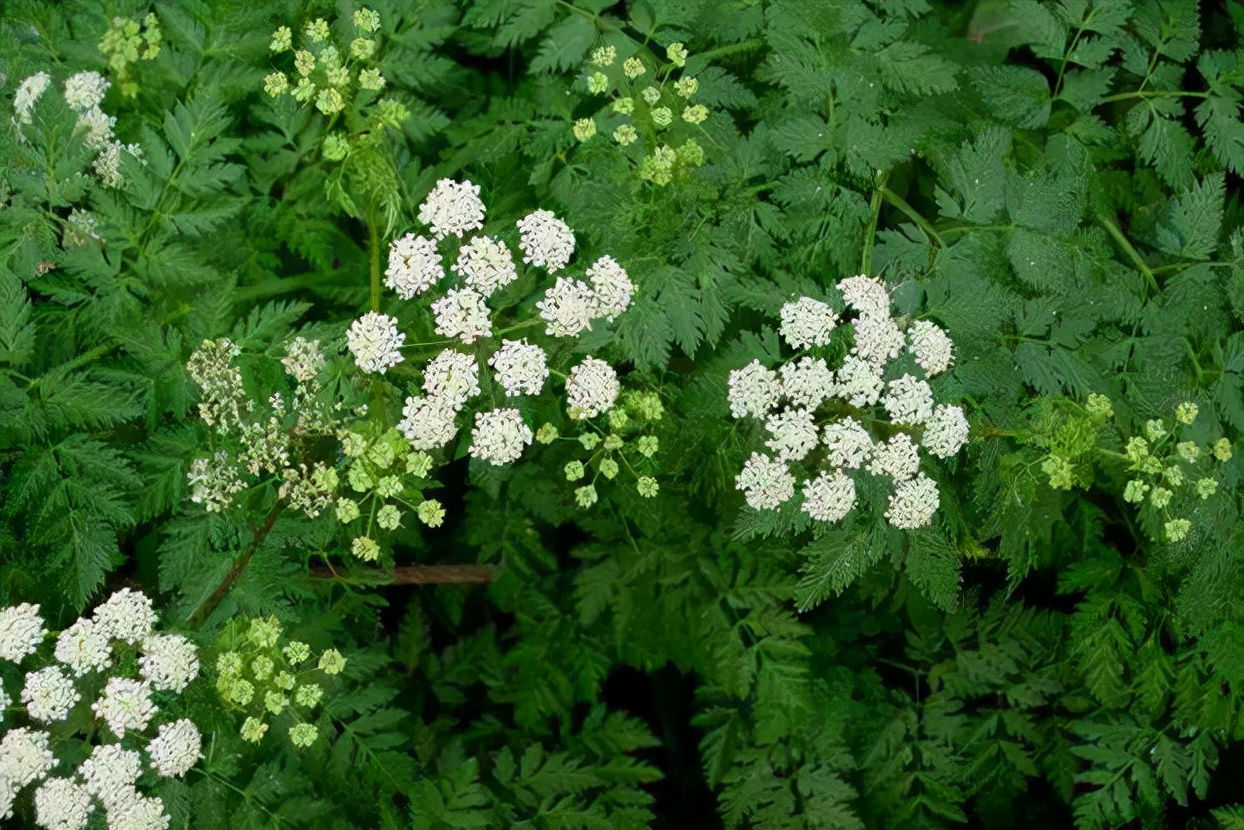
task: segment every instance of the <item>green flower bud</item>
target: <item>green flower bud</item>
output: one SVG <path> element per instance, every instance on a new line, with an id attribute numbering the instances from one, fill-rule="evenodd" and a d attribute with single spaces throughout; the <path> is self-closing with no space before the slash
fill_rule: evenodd
<path id="1" fill-rule="evenodd" d="M 698 81 L 692 77 L 684 77 L 675 82 L 674 87 L 677 94 L 687 100 L 698 91 Z"/>
<path id="2" fill-rule="evenodd" d="M 1189 402 L 1178 404 L 1175 415 L 1176 420 L 1185 425 L 1191 425 L 1196 419 L 1198 412 L 1198 407 L 1195 403 Z"/>
<path id="3" fill-rule="evenodd" d="M 318 729 L 312 724 L 304 723 L 300 723 L 291 727 L 288 732 L 291 742 L 298 747 L 309 747 L 314 743 L 318 736 Z"/>
<path id="4" fill-rule="evenodd" d="M 572 132 L 574 136 L 578 141 L 583 142 L 587 141 L 595 135 L 597 131 L 596 123 L 593 118 L 583 118 L 575 121 L 572 128 Z"/>
<path id="5" fill-rule="evenodd" d="M 234 651 L 227 651 L 219 654 L 217 660 L 216 669 L 219 674 L 225 676 L 235 676 L 241 673 L 243 666 L 243 661 L 241 655 Z"/>
<path id="6" fill-rule="evenodd" d="M 253 717 L 248 717 L 240 730 L 242 739 L 248 742 L 255 743 L 259 743 L 266 733 L 269 726 Z"/>
<path id="7" fill-rule="evenodd" d="M 345 106 L 345 101 L 341 94 L 334 88 L 330 87 L 321 90 L 316 101 L 316 108 L 322 113 L 326 115 L 331 115 L 340 112 Z"/>
<path id="8" fill-rule="evenodd" d="M 1071 490 L 1074 485 L 1074 469 L 1068 460 L 1058 455 L 1050 454 L 1042 464 L 1042 470 L 1048 475 L 1050 486 L 1056 489 Z"/>
<path id="9" fill-rule="evenodd" d="M 314 97 L 317 89 L 316 85 L 307 78 L 303 78 L 293 90 L 291 94 L 298 103 L 304 104 Z"/>
<path id="10" fill-rule="evenodd" d="M 355 537 L 352 543 L 351 550 L 352 554 L 363 561 L 375 561 L 379 558 L 380 550 L 378 544 L 373 540 L 366 536 Z"/>
<path id="11" fill-rule="evenodd" d="M 589 485 L 591 484 L 575 489 L 575 498 L 578 505 L 584 508 L 589 508 L 597 502 L 597 493 L 593 485 Z"/>
<path id="12" fill-rule="evenodd" d="M 272 660 L 266 656 L 261 655 L 254 658 L 251 664 L 251 670 L 254 677 L 258 680 L 264 680 L 272 675 L 274 668 L 274 664 Z"/>
<path id="13" fill-rule="evenodd" d="M 316 43 L 321 43 L 325 41 L 329 38 L 330 34 L 328 23 L 322 18 L 317 18 L 306 25 L 305 33 L 307 38 Z"/>
<path id="14" fill-rule="evenodd" d="M 275 617 L 264 618 L 255 618 L 250 621 L 247 636 L 251 643 L 261 648 L 274 648 L 282 633 L 282 627 Z"/>
<path id="15" fill-rule="evenodd" d="M 655 125 L 662 128 L 669 126 L 672 122 L 673 118 L 673 112 L 667 107 L 659 107 L 651 110 L 651 116 Z"/>
<path id="16" fill-rule="evenodd" d="M 1177 519 L 1166 522 L 1164 527 L 1167 540 L 1173 543 L 1183 541 L 1186 537 L 1191 527 L 1191 522 L 1186 519 Z"/>
<path id="17" fill-rule="evenodd" d="M 386 476 L 378 481 L 376 487 L 376 492 L 383 498 L 393 498 L 401 494 L 402 488 L 400 478 L 396 476 Z"/>
<path id="18" fill-rule="evenodd" d="M 270 52 L 279 53 L 292 49 L 292 33 L 289 27 L 285 26 L 280 26 L 273 34 L 269 46 Z"/>
<path id="19" fill-rule="evenodd" d="M 291 665 L 297 665 L 307 660 L 310 656 L 310 648 L 306 643 L 299 641 L 290 641 L 283 649 L 283 653 Z"/>
<path id="20" fill-rule="evenodd" d="M 610 45 L 606 45 L 598 48 L 593 51 L 590 59 L 593 64 L 599 67 L 607 67 L 612 65 L 616 59 L 617 55 L 616 47 Z"/>
<path id="21" fill-rule="evenodd" d="M 1142 503 L 1149 489 L 1149 485 L 1139 479 L 1133 479 L 1127 483 L 1123 496 L 1125 501 L 1136 504 Z"/>
<path id="22" fill-rule="evenodd" d="M 647 476 L 642 476 L 637 481 L 636 489 L 639 495 L 644 498 L 651 498 L 657 495 L 659 488 L 658 482 L 654 478 Z"/>
<path id="23" fill-rule="evenodd" d="M 629 124 L 623 124 L 616 128 L 613 133 L 613 138 L 620 146 L 627 146 L 635 142 L 638 138 L 638 134 L 635 128 Z"/>
<path id="24" fill-rule="evenodd" d="M 419 478 L 426 478 L 432 467 L 433 463 L 433 459 L 428 453 L 420 451 L 413 453 L 407 458 L 406 469 L 407 473 Z"/>
<path id="25" fill-rule="evenodd" d="M 349 432 L 339 436 L 342 443 L 342 453 L 348 457 L 357 457 L 362 455 L 366 450 L 366 439 L 361 434 L 353 432 Z"/>
<path id="26" fill-rule="evenodd" d="M 295 703 L 299 706 L 310 709 L 316 706 L 321 700 L 323 696 L 323 688 L 317 684 L 311 683 L 299 686 L 295 691 L 293 695 Z"/>
<path id="27" fill-rule="evenodd" d="M 274 72 L 265 76 L 264 81 L 264 92 L 271 97 L 278 97 L 288 91 L 289 87 L 289 82 L 287 77 L 284 73 L 278 72 Z"/>
<path id="28" fill-rule="evenodd" d="M 623 115 L 631 115 L 634 110 L 634 101 L 632 97 L 626 96 L 615 99 L 611 106 L 615 113 Z"/>
<path id="29" fill-rule="evenodd" d="M 321 466 L 317 466 L 313 471 L 311 475 L 311 481 L 315 488 L 323 492 L 329 492 L 337 489 L 339 482 L 339 478 L 337 472 L 334 468 Z"/>
<path id="30" fill-rule="evenodd" d="M 398 129 L 410 116 L 410 112 L 403 104 L 398 101 L 386 98 L 381 100 L 377 103 L 376 118 L 379 126 L 386 126 Z"/>
<path id="31" fill-rule="evenodd" d="M 1232 456 L 1232 449 L 1230 441 L 1225 437 L 1217 440 L 1213 446 L 1213 454 L 1216 460 L 1223 462 L 1230 460 Z"/>
<path id="32" fill-rule="evenodd" d="M 332 162 L 338 162 L 342 160 L 349 154 L 350 148 L 348 139 L 343 133 L 333 133 L 325 137 L 322 147 L 322 154 L 325 159 Z"/>
<path id="33" fill-rule="evenodd" d="M 584 477 L 585 473 L 584 465 L 577 459 L 566 464 L 564 468 L 564 472 L 566 480 L 572 482 L 580 480 Z"/>
<path id="34" fill-rule="evenodd" d="M 623 438 L 616 434 L 612 433 L 603 440 L 603 447 L 609 451 L 615 451 L 621 448 L 624 444 Z"/>
<path id="35" fill-rule="evenodd" d="M 641 97 L 650 105 L 654 104 L 661 98 L 661 92 L 656 86 L 646 86 L 641 92 Z"/>
<path id="36" fill-rule="evenodd" d="M 345 497 L 338 499 L 336 504 L 335 511 L 337 519 L 342 523 L 348 523 L 358 518 L 360 513 L 357 503 Z"/>
<path id="37" fill-rule="evenodd" d="M 1128 458 L 1134 465 L 1138 465 L 1148 457 L 1148 443 L 1142 438 L 1137 435 L 1129 439 L 1125 449 L 1125 453 Z"/>
<path id="38" fill-rule="evenodd" d="M 646 435 L 640 437 L 637 442 L 638 451 L 644 456 L 650 458 L 659 450 L 659 439 L 654 436 Z"/>
<path id="39" fill-rule="evenodd" d="M 1162 487 L 1154 487 L 1149 498 L 1150 502 L 1155 508 L 1162 509 L 1168 505 L 1172 496 L 1172 491 Z"/>
<path id="40" fill-rule="evenodd" d="M 350 44 L 350 52 L 353 57 L 360 60 L 365 60 L 369 59 L 374 55 L 376 47 L 375 41 L 367 38 L 360 37 L 352 40 Z"/>
<path id="41" fill-rule="evenodd" d="M 685 107 L 682 113 L 682 119 L 688 123 L 695 125 L 703 123 L 707 118 L 709 111 L 704 105 L 697 104 Z"/>
<path id="42" fill-rule="evenodd" d="M 596 446 L 600 443 L 600 437 L 595 433 L 588 432 L 579 436 L 578 440 L 585 450 L 590 451 L 594 450 Z"/>
<path id="43" fill-rule="evenodd" d="M 1176 465 L 1171 465 L 1165 469 L 1164 473 L 1166 481 L 1172 486 L 1177 487 L 1182 485 L 1185 479 L 1183 471 Z"/>
<path id="44" fill-rule="evenodd" d="M 590 94 L 604 94 L 608 89 L 609 85 L 608 78 L 601 72 L 597 71 L 588 77 L 587 82 L 587 87 Z"/>
<path id="45" fill-rule="evenodd" d="M 1216 479 L 1208 478 L 1201 478 L 1196 482 L 1195 487 L 1196 493 L 1202 500 L 1207 499 L 1217 491 L 1218 483 Z"/>
<path id="46" fill-rule="evenodd" d="M 677 67 L 684 67 L 689 53 L 681 42 L 676 42 L 667 47 L 666 54 L 667 58 Z"/>
<path id="47" fill-rule="evenodd" d="M 265 709 L 273 715 L 280 715 L 288 705 L 288 700 L 285 695 L 277 691 L 270 691 L 266 693 L 264 701 Z"/>
<path id="48" fill-rule="evenodd" d="M 609 411 L 608 415 L 609 425 L 612 430 L 619 431 L 625 429 L 629 422 L 630 417 L 623 409 L 615 407 Z"/>
<path id="49" fill-rule="evenodd" d="M 1100 420 L 1104 420 L 1113 416 L 1112 404 L 1107 396 L 1097 393 L 1093 393 L 1088 396 L 1086 406 L 1086 410 L 1090 416 Z"/>
<path id="50" fill-rule="evenodd" d="M 376 522 L 383 529 L 392 531 L 396 529 L 400 526 L 401 514 L 400 510 L 395 506 L 391 504 L 385 504 L 377 513 Z"/>
<path id="51" fill-rule="evenodd" d="M 416 510 L 417 516 L 426 526 L 434 528 L 439 527 L 443 524 L 443 520 L 446 514 L 439 501 L 433 499 L 429 499 L 422 502 Z"/>
<path id="52" fill-rule="evenodd" d="M 328 649 L 322 653 L 321 657 L 318 664 L 318 668 L 326 674 L 331 675 L 337 675 L 343 670 L 346 664 L 346 660 L 338 650 L 334 649 Z"/>
<path id="53" fill-rule="evenodd" d="M 227 701 L 240 706 L 244 706 L 250 702 L 253 698 L 255 690 L 253 684 L 245 680 L 239 678 L 235 678 L 228 684 L 224 695 Z"/>
<path id="54" fill-rule="evenodd" d="M 355 11 L 353 15 L 353 22 L 357 31 L 365 35 L 369 35 L 377 31 L 380 26 L 380 15 L 375 11 L 367 7 L 363 7 Z"/>
<path id="55" fill-rule="evenodd" d="M 347 472 L 347 479 L 352 489 L 358 492 L 366 492 L 372 489 L 375 485 L 375 480 L 361 464 L 357 463 L 351 465 Z"/>
<path id="56" fill-rule="evenodd" d="M 1155 442 L 1166 436 L 1167 430 L 1160 419 L 1151 419 L 1145 423 L 1144 428 L 1146 436 L 1150 441 Z"/>
<path id="57" fill-rule="evenodd" d="M 382 469 L 386 469 L 393 464 L 396 458 L 394 448 L 388 443 L 384 441 L 378 441 L 366 454 L 367 459 Z"/>
<path id="58" fill-rule="evenodd" d="M 313 72 L 316 66 L 316 62 L 315 58 L 309 51 L 303 50 L 298 50 L 295 54 L 295 66 L 296 70 L 301 77 L 306 78 Z"/>
<path id="59" fill-rule="evenodd" d="M 678 161 L 686 167 L 698 167 L 704 163 L 705 157 L 702 147 L 693 139 L 687 139 L 681 147 L 677 150 Z"/>
<path id="60" fill-rule="evenodd" d="M 545 423 L 536 431 L 535 439 L 538 443 L 546 445 L 551 443 L 559 437 L 559 432 L 557 428 L 550 423 Z"/>
<path id="61" fill-rule="evenodd" d="M 624 61 L 622 66 L 624 75 L 629 79 L 634 79 L 644 74 L 646 70 L 642 62 L 636 57 L 632 56 Z"/>
<path id="62" fill-rule="evenodd" d="M 605 458 L 600 461 L 598 465 L 598 470 L 606 479 L 611 480 L 615 478 L 619 470 L 619 465 L 613 459 Z"/>
<path id="63" fill-rule="evenodd" d="M 1177 444 L 1176 448 L 1179 455 L 1186 461 L 1193 462 L 1199 458 L 1201 452 L 1199 447 L 1194 441 L 1185 441 Z"/>
<path id="64" fill-rule="evenodd" d="M 368 68 L 360 71 L 358 79 L 359 87 L 364 90 L 373 91 L 378 91 L 384 88 L 386 84 L 386 80 L 378 68 Z"/>

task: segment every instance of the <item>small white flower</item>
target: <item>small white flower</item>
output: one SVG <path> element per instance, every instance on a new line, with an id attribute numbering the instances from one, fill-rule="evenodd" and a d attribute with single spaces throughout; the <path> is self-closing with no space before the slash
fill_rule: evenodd
<path id="1" fill-rule="evenodd" d="M 196 646 L 184 637 L 177 635 L 150 635 L 140 643 L 143 654 L 139 661 L 140 674 L 157 690 L 181 692 L 199 673 L 199 663 Z"/>
<path id="2" fill-rule="evenodd" d="M 595 417 L 613 407 L 620 390 L 620 385 L 615 371 L 609 364 L 589 355 L 582 362 L 571 369 L 566 381 L 568 415 L 573 419 L 579 420 Z"/>
<path id="3" fill-rule="evenodd" d="M 559 277 L 554 285 L 546 290 L 544 298 L 536 303 L 541 318 L 547 321 L 546 332 L 549 336 L 568 337 L 576 336 L 585 330 L 590 330 L 592 320 L 598 316 L 599 309 L 596 295 L 592 288 L 581 280 Z"/>
<path id="4" fill-rule="evenodd" d="M 34 105 L 50 85 L 51 77 L 45 72 L 39 72 L 23 80 L 16 91 L 13 103 L 17 124 L 32 124 L 31 113 Z"/>
<path id="5" fill-rule="evenodd" d="M 516 461 L 533 439 L 533 432 L 523 421 L 520 413 L 517 409 L 507 408 L 476 413 L 471 445 L 469 449 L 471 456 L 499 466 Z"/>
<path id="6" fill-rule="evenodd" d="M 728 398 L 732 416 L 738 418 L 750 416 L 759 418 L 764 417 L 775 407 L 782 392 L 782 386 L 776 373 L 765 367 L 758 360 L 754 360 L 745 367 L 731 371 L 728 380 Z"/>
<path id="7" fill-rule="evenodd" d="M 98 717 L 105 721 L 110 730 L 119 738 L 123 738 L 128 730 L 141 731 L 145 730 L 157 708 L 150 698 L 151 688 L 149 684 L 121 677 L 112 677 L 105 686 L 100 698 L 92 705 L 92 709 Z"/>
<path id="8" fill-rule="evenodd" d="M 489 359 L 489 365 L 494 368 L 496 381 L 505 389 L 507 396 L 530 395 L 538 395 L 549 375 L 544 350 L 538 346 L 522 341 L 502 340 L 502 346 Z"/>
<path id="9" fill-rule="evenodd" d="M 160 725 L 156 738 L 151 740 L 147 747 L 153 769 L 160 775 L 166 777 L 182 777 L 193 767 L 202 756 L 200 732 L 192 722 L 186 719 L 181 719 L 174 722 Z"/>
<path id="10" fill-rule="evenodd" d="M 457 430 L 455 422 L 456 410 L 451 401 L 438 397 L 408 397 L 403 408 L 403 419 L 396 427 L 409 441 L 413 449 L 418 450 L 440 449 L 455 437 Z"/>
<path id="11" fill-rule="evenodd" d="M 766 428 L 772 437 L 766 441 L 766 445 L 781 461 L 802 460 L 818 445 L 818 430 L 811 413 L 806 409 L 788 409 L 782 412 L 771 415 L 766 421 Z"/>
<path id="12" fill-rule="evenodd" d="M 907 433 L 898 433 L 887 442 L 881 442 L 874 446 L 872 459 L 867 468 L 869 472 L 879 476 L 888 476 L 896 482 L 906 481 L 916 475 L 919 468 L 919 455 L 918 448 Z"/>
<path id="13" fill-rule="evenodd" d="M 66 103 L 72 110 L 81 113 L 101 104 L 111 83 L 98 73 L 93 71 L 83 71 L 75 74 L 66 79 L 64 86 L 64 98 Z"/>
<path id="14" fill-rule="evenodd" d="M 17 606 L 7 607 L 0 611 L 0 658 L 18 663 L 36 650 L 48 632 L 43 625 L 43 620 L 39 614 L 40 605 L 24 603 Z"/>
<path id="15" fill-rule="evenodd" d="M 481 393 L 479 381 L 479 368 L 474 356 L 451 349 L 445 349 L 427 363 L 424 369 L 424 390 L 427 395 L 445 400 L 455 411 L 460 410 L 467 400 Z"/>
<path id="16" fill-rule="evenodd" d="M 591 266 L 586 271 L 597 306 L 595 316 L 612 321 L 630 306 L 634 290 L 634 286 L 625 270 L 611 256 L 602 256 Z"/>
<path id="17" fill-rule="evenodd" d="M 476 236 L 460 248 L 458 258 L 451 270 L 463 277 L 465 283 L 486 298 L 499 288 L 509 284 L 518 278 L 512 254 L 505 244 L 489 237 Z"/>
<path id="18" fill-rule="evenodd" d="M 801 509 L 813 519 L 823 522 L 837 522 L 846 516 L 854 506 L 856 498 L 855 485 L 852 479 L 840 471 L 824 470 L 813 480 L 805 480 L 803 489 L 804 501 Z"/>
<path id="19" fill-rule="evenodd" d="M 81 830 L 86 824 L 93 806 L 91 795 L 75 780 L 64 778 L 50 778 L 37 789 L 34 796 L 36 823 L 47 830 Z"/>
<path id="20" fill-rule="evenodd" d="M 893 526 L 902 529 L 915 529 L 929 524 L 940 503 L 939 493 L 935 482 L 922 473 L 913 479 L 896 484 L 895 491 L 889 498 L 888 507 L 885 516 Z"/>
<path id="21" fill-rule="evenodd" d="M 22 727 L 8 730 L 0 741 L 0 779 L 4 779 L 16 791 L 43 777 L 56 763 L 55 757 L 49 748 L 49 733 Z"/>
<path id="22" fill-rule="evenodd" d="M 374 311 L 365 314 L 353 322 L 347 333 L 347 345 L 354 358 L 356 365 L 365 372 L 383 374 L 390 367 L 404 360 L 399 351 L 405 340 L 405 334 L 398 330 L 396 318 Z"/>
<path id="23" fill-rule="evenodd" d="M 157 619 L 150 599 L 143 593 L 125 588 L 116 592 L 94 610 L 93 619 L 100 632 L 111 639 L 121 640 L 132 644 L 151 633 Z"/>
<path id="24" fill-rule="evenodd" d="M 282 364 L 286 371 L 300 383 L 306 383 L 316 378 L 325 365 L 325 358 L 319 347 L 320 340 L 308 340 L 302 336 L 298 336 L 286 346 L 285 356 L 282 360 Z"/>
<path id="25" fill-rule="evenodd" d="M 445 337 L 456 337 L 466 344 L 470 344 L 480 337 L 489 337 L 492 332 L 490 313 L 483 296 L 470 288 L 450 289 L 441 299 L 434 302 L 431 307 L 436 317 L 436 333 Z"/>
<path id="26" fill-rule="evenodd" d="M 138 752 L 126 749 L 117 744 L 101 744 L 94 747 L 90 755 L 81 765 L 79 769 L 86 790 L 98 798 L 111 810 L 117 798 L 122 798 L 127 791 L 131 790 L 141 771 L 141 758 Z"/>
<path id="27" fill-rule="evenodd" d="M 833 372 L 824 359 L 805 356 L 798 360 L 784 365 L 780 367 L 782 395 L 794 405 L 814 410 L 827 398 L 833 395 L 835 389 Z"/>
<path id="28" fill-rule="evenodd" d="M 92 107 L 81 114 L 77 120 L 75 129 L 85 132 L 83 140 L 87 148 L 96 151 L 102 151 L 112 146 L 116 118 L 105 113 L 98 107 Z M 119 160 L 119 147 L 117 152 Z"/>
<path id="29" fill-rule="evenodd" d="M 847 417 L 835 422 L 831 422 L 824 427 L 822 439 L 827 451 L 827 462 L 835 467 L 843 467 L 851 469 L 858 469 L 868 460 L 872 453 L 874 446 L 871 436 L 865 428 L 853 418 Z"/>
<path id="30" fill-rule="evenodd" d="M 832 332 L 837 322 L 837 315 L 830 306 L 807 296 L 784 304 L 780 311 L 781 318 L 780 333 L 793 349 L 804 349 L 814 346 L 826 346 L 830 341 Z"/>
<path id="31" fill-rule="evenodd" d="M 923 423 L 933 415 L 933 398 L 932 391 L 927 382 L 908 375 L 904 375 L 889 383 L 889 389 L 881 402 L 889 414 L 891 420 L 895 425 L 911 426 Z"/>
<path id="32" fill-rule="evenodd" d="M 836 286 L 842 293 L 847 305 L 857 311 L 860 315 L 871 316 L 889 316 L 890 293 L 880 280 L 860 275 L 841 280 Z"/>
<path id="33" fill-rule="evenodd" d="M 439 181 L 420 206 L 418 216 L 420 223 L 430 226 L 437 240 L 451 234 L 460 238 L 468 231 L 483 229 L 485 206 L 478 196 L 480 188 L 468 181 L 458 182 L 445 178 Z"/>
<path id="34" fill-rule="evenodd" d="M 743 469 L 736 478 L 736 488 L 742 491 L 749 506 L 755 509 L 775 509 L 794 496 L 794 479 L 785 464 L 762 454 L 753 452 Z"/>
<path id="35" fill-rule="evenodd" d="M 168 830 L 171 819 L 164 811 L 161 799 L 141 795 L 131 789 L 117 809 L 110 809 L 108 814 L 109 830 Z"/>
<path id="36" fill-rule="evenodd" d="M 943 372 L 953 364 L 954 356 L 954 344 L 942 329 L 932 322 L 919 320 L 911 325 L 907 332 L 908 348 L 915 357 L 916 361 L 925 371 L 931 377 Z"/>
<path id="37" fill-rule="evenodd" d="M 516 222 L 520 235 L 520 247 L 524 254 L 524 262 L 535 266 L 544 268 L 552 275 L 567 265 L 575 249 L 575 242 L 573 231 L 549 210 L 537 210 Z"/>
<path id="38" fill-rule="evenodd" d="M 58 666 L 53 665 L 28 674 L 20 699 L 26 706 L 28 715 L 37 720 L 48 722 L 65 720 L 73 707 L 81 698 L 72 679 Z"/>
<path id="39" fill-rule="evenodd" d="M 947 458 L 957 453 L 968 440 L 969 424 L 961 407 L 943 404 L 937 407 L 932 417 L 926 422 L 922 442 L 932 455 L 941 458 Z"/>
<path id="40" fill-rule="evenodd" d="M 895 321 L 887 316 L 861 316 L 854 321 L 855 342 L 852 352 L 862 358 L 875 364 L 882 365 L 898 356 L 904 348 L 905 340 Z"/>
<path id="41" fill-rule="evenodd" d="M 385 285 L 394 290 L 399 297 L 408 300 L 430 288 L 445 275 L 435 240 L 409 233 L 390 244 L 388 265 L 385 274 Z"/>
<path id="42" fill-rule="evenodd" d="M 874 405 L 879 400 L 884 384 L 880 370 L 874 363 L 852 356 L 847 356 L 837 374 L 838 384 L 836 390 L 838 397 L 848 401 L 853 407 L 860 408 Z"/>

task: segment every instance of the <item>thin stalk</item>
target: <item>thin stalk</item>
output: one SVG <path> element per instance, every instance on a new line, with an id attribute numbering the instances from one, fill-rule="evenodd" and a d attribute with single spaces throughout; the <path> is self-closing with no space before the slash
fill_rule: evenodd
<path id="1" fill-rule="evenodd" d="M 197 620 L 201 622 L 215 608 L 241 576 L 260 546 L 272 530 L 285 506 L 284 502 L 278 501 L 254 533 L 250 542 L 237 558 L 229 572 L 212 593 L 188 616 L 187 620 Z"/>
<path id="2" fill-rule="evenodd" d="M 493 568 L 479 565 L 414 565 L 396 567 L 388 584 L 397 585 L 470 584 L 485 584 L 491 582 L 494 576 Z M 311 579 L 319 581 L 344 582 L 351 581 L 348 576 L 342 576 L 327 568 L 318 568 L 311 571 Z"/>
<path id="3" fill-rule="evenodd" d="M 1112 237 L 1128 256 L 1136 267 L 1146 278 L 1155 293 L 1160 293 L 1161 289 L 1153 272 L 1134 247 L 1114 222 L 1106 216 L 1099 214 L 1098 220 L 1101 225 Z"/>
<path id="4" fill-rule="evenodd" d="M 881 191 L 885 199 L 910 219 L 924 232 L 931 238 L 938 247 L 944 248 L 945 244 L 941 237 L 929 222 L 921 215 L 905 200 L 887 187 L 882 186 Z"/>
<path id="5" fill-rule="evenodd" d="M 379 246 L 378 229 L 374 222 L 368 221 L 369 241 L 370 291 L 370 310 L 374 312 L 379 311 L 381 292 Z"/>
<path id="6" fill-rule="evenodd" d="M 880 209 L 885 189 L 886 175 L 882 174 L 879 179 L 876 187 L 873 192 L 870 204 L 870 221 L 866 232 L 861 259 L 861 266 L 860 273 L 866 275 L 871 274 L 871 263 Z"/>

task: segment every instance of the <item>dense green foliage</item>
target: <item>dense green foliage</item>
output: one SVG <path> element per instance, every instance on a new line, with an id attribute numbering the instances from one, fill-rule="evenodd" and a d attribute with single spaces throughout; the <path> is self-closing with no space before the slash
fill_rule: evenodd
<path id="1" fill-rule="evenodd" d="M 207 756 L 187 777 L 158 788 L 175 827 L 662 828 L 1244 827 L 1244 374 L 1244 12 L 1185 0 L 829 0 L 502 0 L 374 2 L 384 94 L 362 93 L 335 116 L 264 92 L 265 77 L 294 63 L 268 49 L 273 30 L 325 18 L 343 33 L 356 6 L 323 2 L 8 2 L 0 12 L 0 606 L 36 601 L 53 624 L 66 624 L 120 585 L 142 586 L 165 621 L 200 645 L 206 678 L 185 694 Z M 259 403 L 286 387 L 279 360 L 294 334 L 321 340 L 328 358 L 321 391 L 376 442 L 402 409 L 403 372 L 362 377 L 346 352 L 346 328 L 372 303 L 432 340 L 431 325 L 388 293 L 378 306 L 376 262 L 440 178 L 474 181 L 499 227 L 546 207 L 577 232 L 581 263 L 611 253 L 637 285 L 633 308 L 563 350 L 608 357 L 630 391 L 659 395 L 654 499 L 617 480 L 585 509 L 562 470 L 584 454 L 563 441 L 499 468 L 466 457 L 467 433 L 435 476 L 444 525 L 405 521 L 372 564 L 350 555 L 352 533 L 328 509 L 315 517 L 286 508 L 275 477 L 253 479 L 229 510 L 210 512 L 190 500 L 190 464 L 223 446 L 201 419 L 187 361 L 205 339 L 237 344 L 247 393 Z M 747 509 L 734 481 L 764 430 L 729 416 L 727 375 L 752 360 L 778 360 L 777 312 L 793 296 L 827 297 L 840 279 L 862 273 L 885 278 L 899 315 L 936 321 L 955 342 L 955 365 L 935 383 L 938 399 L 963 405 L 972 427 L 965 451 L 930 466 L 941 501 L 931 526 L 902 532 L 862 510 L 829 527 L 796 512 Z M 339 648 L 348 664 L 317 716 L 322 738 L 310 747 L 241 740 L 242 713 L 219 702 L 211 670 L 233 618 L 271 615 L 316 649 Z M 592 50 L 605 44 L 658 65 L 682 42 L 707 120 L 676 125 L 704 151 L 663 185 L 641 175 L 657 134 L 637 113 L 639 140 L 624 147 L 610 137 L 620 123 L 587 88 Z M 1164 447 L 1153 423 L 1195 445 L 1217 489 L 1134 503 L 1134 436 Z M 116 187 L 89 175 L 96 155 L 59 93 L 65 77 L 90 69 L 114 82 L 103 104 L 122 143 Z M 140 20 L 157 16 L 160 46 L 117 68 L 98 47 L 115 16 Z M 26 126 L 11 120 L 17 84 L 40 70 L 53 78 Z M 421 565 L 447 565 L 488 584 L 417 584 Z M 308 458 L 345 468 L 330 429 L 301 446 Z M 556 403 L 539 402 L 527 423 L 567 422 Z M 505 313 L 532 316 L 522 281 Z M 96 238 L 82 238 L 73 211 L 91 211 Z M 588 117 L 600 132 L 581 142 L 571 127 Z M 1175 416 L 1185 401 L 1199 408 L 1190 425 Z"/>

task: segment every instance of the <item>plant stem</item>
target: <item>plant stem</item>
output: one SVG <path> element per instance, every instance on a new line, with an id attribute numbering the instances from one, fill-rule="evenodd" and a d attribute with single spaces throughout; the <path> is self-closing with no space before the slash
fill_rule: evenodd
<path id="1" fill-rule="evenodd" d="M 882 174 L 879 178 L 870 203 L 870 221 L 866 232 L 861 259 L 861 265 L 860 274 L 871 275 L 871 262 L 880 209 L 885 189 L 886 174 Z"/>
<path id="2" fill-rule="evenodd" d="M 943 240 L 933 226 L 905 200 L 887 187 L 883 186 L 881 191 L 885 199 L 914 222 L 919 228 L 929 236 L 938 247 L 945 247 Z"/>
<path id="3" fill-rule="evenodd" d="M 229 572 L 216 588 L 186 619 L 189 621 L 198 619 L 200 623 L 220 602 L 240 577 L 261 545 L 273 528 L 285 506 L 284 502 L 278 501 L 255 531 L 249 544 L 238 556 Z"/>
<path id="4" fill-rule="evenodd" d="M 492 581 L 494 574 L 490 567 L 478 565 L 413 565 L 396 567 L 388 584 L 398 585 L 449 584 L 485 584 Z M 340 582 L 348 582 L 349 578 L 343 578 L 328 568 L 318 568 L 311 571 L 311 578 L 316 580 Z"/>
<path id="5" fill-rule="evenodd" d="M 369 243 L 370 289 L 370 310 L 374 312 L 379 311 L 381 291 L 378 230 L 374 222 L 368 221 Z"/>
<path id="6" fill-rule="evenodd" d="M 1161 289 L 1157 282 L 1153 272 L 1114 222 L 1104 215 L 1099 214 L 1098 221 L 1109 233 L 1128 256 L 1136 267 L 1146 278 L 1155 293 L 1160 293 Z"/>

